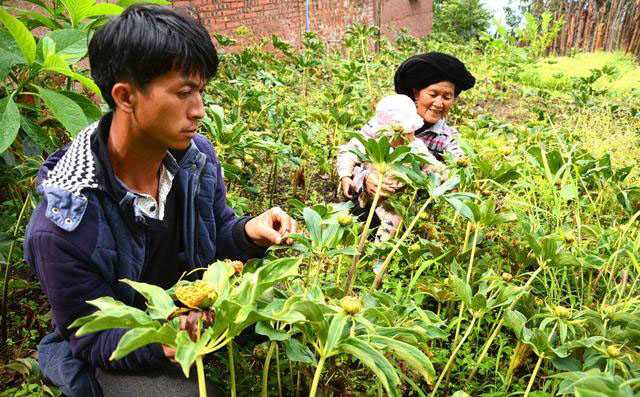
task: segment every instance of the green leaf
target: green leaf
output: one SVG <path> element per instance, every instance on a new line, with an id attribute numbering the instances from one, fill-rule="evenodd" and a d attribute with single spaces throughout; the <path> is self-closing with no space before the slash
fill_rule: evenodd
<path id="1" fill-rule="evenodd" d="M 42 70 L 54 72 L 64 75 L 80 82 L 85 87 L 97 95 L 101 95 L 100 89 L 93 81 L 93 80 L 83 75 L 72 70 L 69 66 L 66 60 L 56 53 L 46 58 L 44 61 Z"/>
<path id="2" fill-rule="evenodd" d="M 263 290 L 272 285 L 287 278 L 298 275 L 298 269 L 301 259 L 302 258 L 294 258 L 287 257 L 269 261 L 258 270 L 259 275 L 258 280 L 261 289 Z"/>
<path id="3" fill-rule="evenodd" d="M 119 15 L 124 9 L 116 4 L 108 3 L 99 3 L 92 6 L 85 15 L 83 19 L 95 17 L 106 16 L 112 16 Z"/>
<path id="4" fill-rule="evenodd" d="M 290 335 L 289 333 L 274 329 L 268 321 L 257 321 L 255 328 L 255 332 L 260 335 L 266 336 L 272 341 L 284 341 L 290 339 Z"/>
<path id="5" fill-rule="evenodd" d="M 52 91 L 42 87 L 38 87 L 40 95 L 49 111 L 59 120 L 72 138 L 76 136 L 82 129 L 88 125 L 88 122 L 81 107 L 75 102 L 64 95 L 54 91 Z"/>
<path id="6" fill-rule="evenodd" d="M 368 368 L 373 371 L 389 396 L 400 396 L 399 391 L 400 380 L 392 365 L 389 362 L 380 352 L 376 350 L 368 343 L 357 338 L 351 337 L 346 339 L 340 344 L 339 349 L 355 357 Z"/>
<path id="7" fill-rule="evenodd" d="M 428 384 L 432 386 L 435 376 L 435 370 L 429 358 L 420 350 L 416 347 L 409 344 L 389 337 L 379 336 L 372 336 L 371 341 L 382 346 L 391 352 L 401 360 L 405 362 L 423 377 Z"/>
<path id="8" fill-rule="evenodd" d="M 513 330 L 517 337 L 521 337 L 524 328 L 527 320 L 523 314 L 518 311 L 514 310 L 507 310 L 505 314 L 505 322 L 504 320 L 505 325 Z"/>
<path id="9" fill-rule="evenodd" d="M 76 336 L 82 336 L 101 331 L 119 328 L 123 328 L 127 329 L 148 327 L 146 328 L 155 328 L 159 327 L 159 323 L 153 320 L 143 312 L 134 308 L 130 308 L 117 311 L 107 314 L 103 313 L 99 313 L 90 321 L 81 326 L 76 332 Z"/>
<path id="10" fill-rule="evenodd" d="M 332 319 L 329 326 L 326 339 L 324 345 L 324 356 L 329 356 L 334 353 L 334 350 L 340 342 L 342 338 L 344 329 L 348 319 L 350 318 L 344 312 L 338 312 Z"/>
<path id="11" fill-rule="evenodd" d="M 19 64 L 25 64 L 26 62 L 21 52 L 12 36 L 4 29 L 0 29 L 0 78 L 4 79 L 9 73 L 12 67 Z"/>
<path id="12" fill-rule="evenodd" d="M 88 121 L 88 123 L 92 123 L 99 120 L 102 116 L 102 112 L 100 108 L 91 100 L 85 96 L 76 92 L 72 91 L 61 91 L 60 93 L 66 96 L 71 99 L 79 105 Z"/>
<path id="13" fill-rule="evenodd" d="M 577 188 L 574 184 L 570 183 L 563 186 L 560 191 L 560 196 L 563 200 L 568 201 L 572 200 L 578 197 L 579 193 Z"/>
<path id="14" fill-rule="evenodd" d="M 202 280 L 211 285 L 218 294 L 221 294 L 229 283 L 230 277 L 235 273 L 235 269 L 229 262 L 223 261 L 217 261 L 209 266 L 205 272 L 203 273 Z"/>
<path id="15" fill-rule="evenodd" d="M 176 348 L 175 359 L 180 365 L 184 374 L 188 379 L 190 370 L 197 357 L 198 353 L 198 345 L 192 341 L 187 331 L 178 331 L 176 338 Z"/>
<path id="16" fill-rule="evenodd" d="M 164 0 L 121 0 L 116 3 L 119 7 L 126 8 L 134 4 L 151 4 L 164 5 L 168 5 L 172 4 L 168 1 Z"/>
<path id="17" fill-rule="evenodd" d="M 56 53 L 68 62 L 73 63 L 77 62 L 87 54 L 88 33 L 84 31 L 76 29 L 60 29 L 49 32 L 46 37 L 52 38 L 56 45 Z"/>
<path id="18" fill-rule="evenodd" d="M 30 138 L 42 149 L 49 153 L 54 152 L 57 148 L 58 145 L 53 141 L 46 131 L 27 117 L 22 115 L 20 125 L 22 129 L 26 134 Z"/>
<path id="19" fill-rule="evenodd" d="M 179 331 L 175 339 L 176 343 L 176 350 L 175 359 L 180 364 L 184 374 L 188 379 L 190 368 L 198 356 L 201 356 L 203 351 L 211 339 L 213 332 L 212 328 L 207 328 L 201 335 L 197 341 L 193 342 L 186 331 Z"/>
<path id="20" fill-rule="evenodd" d="M 136 350 L 147 345 L 157 343 L 171 346 L 175 345 L 178 325 L 171 323 L 166 323 L 158 329 L 148 328 L 135 328 L 128 331 L 122 336 L 116 348 L 110 356 L 110 360 L 118 360 L 126 356 Z"/>
<path id="21" fill-rule="evenodd" d="M 476 293 L 473 297 L 471 301 L 470 308 L 472 310 L 475 312 L 483 312 L 487 310 L 487 300 L 485 296 L 480 293 Z"/>
<path id="22" fill-rule="evenodd" d="M 306 363 L 315 367 L 317 364 L 316 358 L 309 348 L 296 339 L 292 338 L 284 342 L 285 350 L 287 357 L 290 361 Z"/>
<path id="23" fill-rule="evenodd" d="M 317 212 L 307 206 L 303 211 L 303 217 L 305 221 L 306 226 L 310 234 L 311 240 L 315 242 L 320 242 L 321 238 L 321 226 L 322 220 L 320 216 Z"/>
<path id="24" fill-rule="evenodd" d="M 450 284 L 453 291 L 458 298 L 468 306 L 471 306 L 472 294 L 471 287 L 463 280 L 456 276 L 450 276 Z"/>
<path id="25" fill-rule="evenodd" d="M 162 288 L 154 285 L 138 282 L 126 279 L 121 279 L 120 281 L 130 286 L 144 297 L 147 302 L 147 310 L 152 318 L 160 320 L 165 320 L 177 309 L 170 295 Z"/>
<path id="26" fill-rule="evenodd" d="M 41 43 L 43 59 L 46 59 L 50 57 L 56 53 L 56 43 L 49 37 L 46 36 L 41 39 L 40 43 Z"/>
<path id="27" fill-rule="evenodd" d="M 0 7 L 0 22 L 2 22 L 14 39 L 24 58 L 28 64 L 32 64 L 35 60 L 36 54 L 36 43 L 34 37 L 26 26 L 16 18 L 8 13 L 3 7 Z"/>
<path id="28" fill-rule="evenodd" d="M 0 99 L 0 153 L 2 153 L 9 148 L 16 138 L 20 125 L 20 121 L 21 117 L 17 106 L 13 100 L 12 94 L 4 98 Z"/>

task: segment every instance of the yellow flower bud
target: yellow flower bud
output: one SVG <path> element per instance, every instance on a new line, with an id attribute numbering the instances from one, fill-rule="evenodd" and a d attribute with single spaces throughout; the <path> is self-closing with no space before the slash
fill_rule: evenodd
<path id="1" fill-rule="evenodd" d="M 607 351 L 607 355 L 612 358 L 616 358 L 620 356 L 621 354 L 621 350 L 619 346 L 615 345 L 608 345 L 606 351 Z"/>
<path id="2" fill-rule="evenodd" d="M 510 282 L 513 278 L 512 274 L 511 274 L 507 272 L 503 272 L 501 276 L 504 281 L 506 282 Z"/>
<path id="3" fill-rule="evenodd" d="M 341 213 L 337 218 L 338 223 L 342 226 L 346 226 L 350 225 L 353 221 L 353 217 L 345 213 Z"/>
<path id="4" fill-rule="evenodd" d="M 363 306 L 362 302 L 359 297 L 350 296 L 346 296 L 341 299 L 340 304 L 342 308 L 346 313 L 350 315 L 354 315 L 358 313 L 362 310 Z"/>
<path id="5" fill-rule="evenodd" d="M 562 318 L 569 318 L 571 315 L 571 310 L 572 309 L 561 306 L 555 306 L 553 309 L 555 316 Z"/>

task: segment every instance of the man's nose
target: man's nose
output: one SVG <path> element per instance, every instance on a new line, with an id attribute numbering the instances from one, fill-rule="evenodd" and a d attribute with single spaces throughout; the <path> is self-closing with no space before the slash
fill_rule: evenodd
<path id="1" fill-rule="evenodd" d="M 202 94 L 198 94 L 196 100 L 195 100 L 193 105 L 190 109 L 190 115 L 189 113 L 190 118 L 197 119 L 202 119 L 205 115 L 204 105 L 203 103 Z"/>

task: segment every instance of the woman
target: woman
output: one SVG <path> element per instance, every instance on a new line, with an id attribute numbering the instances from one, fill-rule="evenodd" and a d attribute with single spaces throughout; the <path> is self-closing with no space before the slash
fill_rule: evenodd
<path id="1" fill-rule="evenodd" d="M 461 92 L 472 88 L 475 84 L 475 78 L 460 60 L 453 56 L 438 52 L 430 52 L 411 57 L 403 62 L 396 70 L 394 80 L 396 93 L 406 95 L 414 100 L 418 115 L 422 118 L 424 123 L 422 127 L 415 131 L 415 137 L 424 141 L 430 150 L 438 160 L 442 160 L 448 153 L 459 163 L 465 163 L 464 152 L 459 148 L 457 140 L 458 131 L 447 125 L 444 119 Z M 372 196 L 375 192 L 381 175 L 372 169 L 366 177 L 365 185 L 367 190 Z M 388 196 L 395 192 L 399 184 L 389 175 L 383 182 L 381 195 Z M 343 191 L 349 191 L 351 182 L 342 180 Z"/>

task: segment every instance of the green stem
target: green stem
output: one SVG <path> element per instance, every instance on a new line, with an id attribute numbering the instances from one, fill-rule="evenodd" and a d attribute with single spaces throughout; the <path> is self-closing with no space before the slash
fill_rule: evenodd
<path id="1" fill-rule="evenodd" d="M 8 322 L 7 313 L 8 291 L 8 284 L 11 262 L 14 249 L 19 228 L 28 204 L 30 201 L 30 194 L 28 194 L 24 201 L 15 225 L 13 235 L 13 239 L 8 252 L 5 269 L 2 287 L 1 329 L 0 341 L 4 344 L 8 337 Z"/>
<path id="2" fill-rule="evenodd" d="M 234 352 L 234 348 L 233 343 L 234 342 L 230 341 L 227 348 L 228 352 L 228 357 L 230 374 L 231 392 L 231 397 L 236 397 L 236 380 L 235 373 Z"/>
<path id="3" fill-rule="evenodd" d="M 412 231 L 419 218 L 419 214 L 422 213 L 431 202 L 433 198 L 431 196 L 422 206 L 399 240 L 396 243 L 389 254 L 387 256 L 374 280 L 370 290 L 375 290 L 379 288 L 382 283 L 382 280 L 389 264 L 392 258 L 398 250 L 400 246 Z"/>
<path id="4" fill-rule="evenodd" d="M 499 333 L 501 329 L 504 324 L 505 318 L 505 314 L 503 314 L 500 320 L 494 329 L 488 340 L 485 343 L 482 350 L 480 355 L 476 361 L 475 359 L 475 365 L 471 373 L 467 379 L 469 381 L 471 381 L 475 375 L 480 365 L 486 356 L 491 345 Z M 530 286 L 533 282 L 539 273 L 543 268 L 540 264 L 537 269 L 533 272 L 526 283 L 523 288 L 525 291 L 528 290 Z M 519 296 L 511 303 L 507 309 L 507 311 L 513 310 L 519 300 Z"/>
<path id="5" fill-rule="evenodd" d="M 321 373 L 323 369 L 326 357 L 322 356 L 321 355 L 318 365 L 314 374 L 314 376 L 311 388 L 309 395 L 309 397 L 315 397 L 316 395 L 319 382 Z"/>
<path id="6" fill-rule="evenodd" d="M 544 358 L 544 355 L 540 355 L 534 369 L 523 397 L 527 397 L 532 387 L 538 371 Z"/>
<path id="7" fill-rule="evenodd" d="M 207 395 L 205 379 L 204 368 L 202 357 L 203 356 L 198 356 L 196 359 L 196 364 L 198 381 L 199 391 L 199 396 L 202 397 L 206 397 Z"/>
<path id="8" fill-rule="evenodd" d="M 470 259 L 468 267 L 466 276 L 466 280 L 467 284 L 470 282 L 477 244 L 477 240 L 480 228 L 479 224 L 475 224 L 474 236 L 473 237 L 471 251 Z M 457 341 L 460 333 L 460 328 L 465 307 L 464 302 L 461 302 L 459 312 L 458 321 L 455 334 L 454 341 Z"/>
<path id="9" fill-rule="evenodd" d="M 380 197 L 383 182 L 385 174 L 383 172 L 379 177 L 379 179 L 374 198 L 370 208 L 369 213 L 361 234 L 356 254 L 348 273 L 345 285 L 345 295 L 349 295 L 351 293 L 353 285 L 353 281 L 362 252 L 362 250 L 367 239 L 368 231 Z"/>
<path id="10" fill-rule="evenodd" d="M 266 357 L 263 369 L 262 390 L 261 397 L 268 397 L 268 380 L 270 361 L 272 357 L 273 353 L 275 349 L 275 342 L 272 341 Z"/>
<path id="11" fill-rule="evenodd" d="M 277 375 L 278 391 L 278 397 L 282 397 L 282 393 L 281 372 L 280 367 L 279 352 L 279 348 L 277 344 L 274 346 L 276 347 L 275 351 L 276 357 L 276 371 Z"/>
<path id="12" fill-rule="evenodd" d="M 430 395 L 430 397 L 434 397 L 443 379 L 448 372 L 459 350 L 471 333 L 475 324 L 477 317 L 473 316 L 470 325 L 460 341 L 456 346 L 454 350 L 451 354 L 446 364 L 437 381 L 435 386 Z"/>

